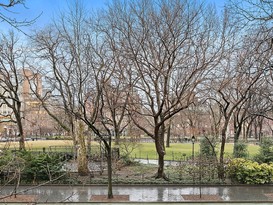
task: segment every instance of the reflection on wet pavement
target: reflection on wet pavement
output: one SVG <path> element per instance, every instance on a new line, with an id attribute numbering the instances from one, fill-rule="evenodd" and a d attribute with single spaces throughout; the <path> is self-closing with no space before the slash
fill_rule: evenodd
<path id="1" fill-rule="evenodd" d="M 114 186 L 114 195 L 129 195 L 130 202 L 178 202 L 184 200 L 182 195 L 199 195 L 200 193 L 206 195 L 219 195 L 223 201 L 259 201 L 272 201 L 272 199 L 267 196 L 273 193 L 273 186 L 208 186 L 208 187 L 168 185 L 154 186 L 153 185 L 147 186 L 136 185 L 134 186 Z M 89 202 L 92 195 L 107 195 L 107 186 L 97 186 L 94 185 L 90 186 L 45 186 L 32 189 L 23 194 L 38 195 L 38 202 Z M 9 187 L 2 187 L 1 191 L 1 195 L 10 194 L 13 189 L 12 185 Z M 20 187 L 20 190 L 25 190 L 30 187 Z"/>

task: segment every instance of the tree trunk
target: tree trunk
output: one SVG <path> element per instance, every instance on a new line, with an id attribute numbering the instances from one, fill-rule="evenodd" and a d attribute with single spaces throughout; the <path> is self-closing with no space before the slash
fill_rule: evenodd
<path id="1" fill-rule="evenodd" d="M 260 139 L 258 137 L 258 131 L 256 119 L 255 118 L 254 125 L 254 136 L 257 141 L 259 139 L 260 142 Z"/>
<path id="2" fill-rule="evenodd" d="M 156 150 L 158 154 L 158 170 L 155 177 L 158 178 L 162 178 L 166 180 L 168 180 L 164 172 L 164 158 L 165 154 L 164 139 L 164 135 L 165 129 L 164 124 L 157 130 L 159 131 L 155 130 L 155 134 L 157 135 L 155 139 L 155 142 Z"/>
<path id="3" fill-rule="evenodd" d="M 226 122 L 223 127 L 221 133 L 222 141 L 221 139 L 220 155 L 219 160 L 218 175 L 220 179 L 224 179 L 224 155 L 226 140 L 226 134 L 228 123 L 229 122 Z"/>
<path id="4" fill-rule="evenodd" d="M 109 200 L 110 199 L 113 198 L 112 181 L 112 161 L 111 144 L 111 137 L 110 140 L 109 138 L 110 142 L 108 146 L 105 142 L 105 145 L 107 153 L 107 166 L 108 182 L 108 192 L 107 196 Z"/>
<path id="5" fill-rule="evenodd" d="M 91 156 L 91 135 L 88 135 L 87 144 L 87 154 L 90 158 Z"/>
<path id="6" fill-rule="evenodd" d="M 115 130 L 115 145 L 119 145 L 120 143 L 120 135 L 119 130 Z"/>
<path id="7" fill-rule="evenodd" d="M 246 131 L 247 141 L 249 137 L 250 139 L 252 136 L 252 132 L 253 122 L 255 118 L 251 118 L 247 125 Z"/>
<path id="8" fill-rule="evenodd" d="M 166 147 L 170 147 L 170 141 L 171 129 L 171 125 L 169 125 L 168 128 L 167 133 L 166 146 Z"/>
<path id="9" fill-rule="evenodd" d="M 259 130 L 258 131 L 259 141 L 262 141 L 263 133 L 262 131 L 263 127 L 263 118 L 258 117 L 258 124 Z"/>
<path id="10" fill-rule="evenodd" d="M 24 151 L 22 150 L 26 150 L 25 145 L 25 138 L 23 130 L 23 127 L 21 121 L 17 121 L 17 127 L 18 125 L 20 139 L 19 140 L 19 150 Z"/>
<path id="11" fill-rule="evenodd" d="M 238 124 L 238 128 L 237 126 L 234 134 L 234 143 L 237 143 L 239 140 L 240 135 L 242 131 L 242 124 L 240 124 L 239 126 Z"/>
<path id="12" fill-rule="evenodd" d="M 73 159 L 76 160 L 77 159 L 78 151 L 78 142 L 76 138 L 77 134 L 76 136 L 76 132 L 75 134 L 74 131 L 69 132 L 71 133 L 71 135 L 73 142 Z"/>
<path id="13" fill-rule="evenodd" d="M 247 135 L 246 130 L 247 132 L 246 125 L 246 121 L 244 121 L 243 124 L 242 128 L 243 132 L 242 130 L 243 138 L 243 139 L 246 143 L 247 141 Z"/>
<path id="14" fill-rule="evenodd" d="M 163 178 L 165 179 L 166 177 L 164 173 L 164 154 L 159 154 L 158 163 L 158 170 L 156 176 L 156 178 Z"/>
<path id="15" fill-rule="evenodd" d="M 88 165 L 87 154 L 85 140 L 85 138 L 83 134 L 83 128 L 84 130 L 83 123 L 81 122 L 79 122 L 79 126 L 78 137 L 79 143 L 78 158 L 78 172 L 80 176 L 87 176 L 89 173 Z"/>
<path id="16" fill-rule="evenodd" d="M 25 142 L 24 135 L 20 135 L 19 144 L 19 150 L 24 151 L 22 150 L 26 150 L 25 147 Z"/>
<path id="17" fill-rule="evenodd" d="M 13 113 L 15 114 L 15 117 L 18 129 L 20 139 L 19 140 L 19 150 L 26 150 L 25 145 L 25 139 L 23 127 L 22 121 L 21 110 L 21 102 L 19 101 L 16 102 L 17 112 Z"/>
<path id="18" fill-rule="evenodd" d="M 233 124 L 234 134 L 233 138 L 234 136 L 234 143 L 237 143 L 238 141 L 238 137 L 237 130 L 238 128 L 237 124 L 236 117 L 234 114 Z"/>
<path id="19" fill-rule="evenodd" d="M 237 129 L 234 134 L 234 141 L 233 152 L 233 156 L 237 156 L 237 152 L 238 146 L 235 145 L 237 145 L 239 141 L 239 137 L 241 132 L 242 127 L 241 124 L 239 128 L 238 126 Z"/>
<path id="20" fill-rule="evenodd" d="M 69 123 L 70 127 L 69 132 L 72 138 L 73 144 L 73 159 L 76 160 L 78 152 L 78 147 L 77 136 L 75 128 L 76 124 L 76 122 L 75 124 L 76 120 L 70 116 L 69 119 Z"/>

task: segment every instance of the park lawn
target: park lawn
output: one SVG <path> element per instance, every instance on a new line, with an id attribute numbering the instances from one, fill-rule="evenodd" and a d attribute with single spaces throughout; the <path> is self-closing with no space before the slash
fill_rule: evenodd
<path id="1" fill-rule="evenodd" d="M 192 147 L 193 147 L 191 143 L 172 143 L 169 148 L 166 148 L 166 151 L 165 160 L 177 160 L 190 158 L 192 155 Z M 136 158 L 152 159 L 156 159 L 158 158 L 155 150 L 155 146 L 154 143 L 140 143 L 139 147 L 132 152 L 131 157 Z M 248 148 L 249 157 L 252 157 L 258 153 L 259 147 L 258 145 L 250 144 L 249 143 Z M 225 157 L 232 157 L 233 149 L 233 144 L 231 143 L 227 143 L 225 147 Z M 195 155 L 198 155 L 199 151 L 199 143 L 195 143 L 194 146 L 194 151 Z M 218 145 L 216 150 L 218 154 L 219 153 L 220 147 L 220 145 Z"/>
<path id="2" fill-rule="evenodd" d="M 186 154 L 185 158 L 188 157 L 190 157 L 192 153 L 192 144 L 188 143 L 174 143 L 168 148 L 166 148 L 166 154 L 165 159 L 168 160 L 177 160 L 184 159 L 183 153 L 184 154 Z M 131 157 L 136 158 L 152 159 L 156 159 L 158 158 L 157 155 L 155 148 L 155 144 L 153 143 L 140 143 L 138 147 L 132 152 Z M 195 144 L 195 150 L 197 153 L 199 149 L 199 145 Z"/>
<path id="3" fill-rule="evenodd" d="M 71 152 L 73 147 L 73 141 L 71 140 L 39 140 L 37 141 L 25 141 L 26 150 L 33 151 L 43 151 L 44 147 L 45 149 L 45 151 L 67 152 Z M 0 142 L 0 149 L 8 148 L 13 149 L 19 149 L 19 142 Z M 96 151 L 98 150 L 97 148 L 99 147 L 97 142 L 92 142 L 92 147 L 96 147 Z"/>
<path id="4" fill-rule="evenodd" d="M 54 151 L 71 151 L 67 148 L 72 148 L 73 143 L 72 140 L 40 140 L 36 141 L 26 141 L 26 149 L 34 151 L 42 151 L 44 147 L 47 152 L 49 150 Z M 172 143 L 170 147 L 166 149 L 165 160 L 179 160 L 183 159 L 184 160 L 192 156 L 192 147 L 193 147 L 191 143 Z M 138 147 L 134 149 L 130 156 L 134 158 L 151 159 L 158 159 L 154 143 L 140 143 Z M 12 149 L 18 149 L 19 142 L 0 142 L 0 149 L 3 149 L 4 147 Z M 259 147 L 258 145 L 249 144 L 248 147 L 249 156 L 252 157 L 258 153 Z M 225 157 L 231 157 L 233 150 L 233 143 L 227 143 L 225 149 Z M 199 154 L 199 143 L 195 143 L 194 148 L 195 155 Z M 98 142 L 92 142 L 92 147 L 98 147 Z M 219 147 L 218 145 L 217 150 L 219 154 Z M 91 151 L 92 153 L 92 148 Z"/>
<path id="5" fill-rule="evenodd" d="M 47 151 L 48 150 L 51 148 L 53 151 L 55 147 L 72 147 L 73 143 L 73 141 L 71 140 L 39 140 L 37 141 L 25 141 L 26 150 L 41 151 L 44 147 Z M 1 142 L 0 145 L 0 149 L 7 148 L 14 149 L 18 149 L 19 147 L 19 142 Z"/>

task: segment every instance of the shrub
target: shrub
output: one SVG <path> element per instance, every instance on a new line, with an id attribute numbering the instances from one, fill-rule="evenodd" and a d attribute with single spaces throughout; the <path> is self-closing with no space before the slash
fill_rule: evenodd
<path id="1" fill-rule="evenodd" d="M 119 146 L 121 154 L 121 159 L 125 165 L 129 165 L 134 164 L 134 162 L 132 158 L 130 156 L 132 152 L 136 149 L 140 147 L 140 146 L 137 139 L 133 137 L 129 139 L 122 140 Z"/>
<path id="2" fill-rule="evenodd" d="M 12 177 L 14 173 L 20 174 L 20 179 L 26 182 L 35 182 L 41 180 L 51 180 L 59 176 L 64 172 L 61 171 L 63 164 L 63 157 L 60 155 L 55 153 L 51 154 L 43 153 L 35 155 L 30 152 L 24 151 L 7 151 L 2 153 L 0 159 L 0 175 L 2 179 L 8 177 L 8 176 Z"/>
<path id="3" fill-rule="evenodd" d="M 0 172 L 1 182 L 9 181 L 9 182 L 13 183 L 17 183 L 17 179 L 18 181 L 20 178 L 20 176 L 23 171 L 25 167 L 25 161 L 19 154 L 18 156 L 15 152 L 7 151 L 3 151 L 5 152 L 1 153 L 0 162 Z"/>
<path id="4" fill-rule="evenodd" d="M 238 142 L 234 144 L 234 148 L 233 157 L 236 158 L 247 158 L 248 156 L 247 144 L 243 142 Z"/>
<path id="5" fill-rule="evenodd" d="M 228 163 L 227 170 L 228 175 L 231 179 L 232 180 L 240 183 L 251 184 L 263 184 L 268 183 L 272 181 L 273 171 L 273 165 L 271 164 L 269 165 L 265 163 L 260 164 L 256 162 L 253 162 L 253 161 L 240 158 L 235 158 Z"/>
<path id="6" fill-rule="evenodd" d="M 209 138 L 205 137 L 200 140 L 200 152 L 201 156 L 207 158 L 211 158 L 215 157 L 215 155 L 214 151 L 216 146 L 216 142 L 215 138 Z"/>
<path id="7" fill-rule="evenodd" d="M 0 161 L 0 171 L 4 171 L 5 170 L 7 165 L 11 162 L 13 161 L 13 156 L 11 152 L 9 152 L 5 151 L 5 152 L 1 154 Z"/>
<path id="8" fill-rule="evenodd" d="M 261 143 L 260 146 L 259 152 L 254 158 L 254 160 L 260 163 L 268 163 L 273 162 L 273 140 L 269 138 L 264 138 Z"/>
<path id="9" fill-rule="evenodd" d="M 26 163 L 25 168 L 23 172 L 22 177 L 23 180 L 35 182 L 37 180 L 51 180 L 59 176 L 63 173 L 62 172 L 61 170 L 63 165 L 62 158 L 59 154 L 50 154 L 44 153 L 36 155 L 31 154 L 30 152 L 26 152 L 22 157 L 25 159 Z"/>

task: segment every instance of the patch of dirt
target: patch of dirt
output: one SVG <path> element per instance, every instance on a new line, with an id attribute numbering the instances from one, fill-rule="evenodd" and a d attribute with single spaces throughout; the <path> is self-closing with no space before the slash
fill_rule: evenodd
<path id="1" fill-rule="evenodd" d="M 128 202 L 129 200 L 129 195 L 113 195 L 115 196 L 111 199 L 109 199 L 108 200 L 107 195 L 92 195 L 90 201 L 95 202 Z"/>
<path id="2" fill-rule="evenodd" d="M 139 166 L 138 165 L 134 166 L 122 166 L 118 168 L 120 169 L 114 170 L 114 175 L 118 175 L 122 176 L 126 178 L 134 178 L 139 179 L 144 176 L 145 177 L 151 177 L 155 174 L 157 170 L 157 166 L 148 166 L 148 168 L 143 166 Z"/>
<path id="3" fill-rule="evenodd" d="M 203 195 L 202 193 L 201 197 L 200 199 L 200 195 L 182 195 L 183 199 L 189 201 L 223 201 L 223 199 L 218 195 Z"/>
<path id="4" fill-rule="evenodd" d="M 113 172 L 113 178 L 114 180 L 121 179 L 140 181 L 147 179 L 152 179 L 157 171 L 157 166 L 152 165 L 150 166 L 133 165 L 129 166 L 123 166 L 117 167 L 119 168 L 114 167 Z M 105 170 L 104 169 L 103 173 L 96 172 L 92 172 L 92 177 L 91 175 L 87 176 L 80 176 L 76 173 L 71 173 L 70 176 L 71 177 L 78 180 L 79 181 L 84 184 L 92 183 L 92 180 L 107 179 L 107 171 Z"/>
<path id="5" fill-rule="evenodd" d="M 37 202 L 38 196 L 36 195 L 14 195 L 10 196 L 0 196 L 0 202 Z"/>

